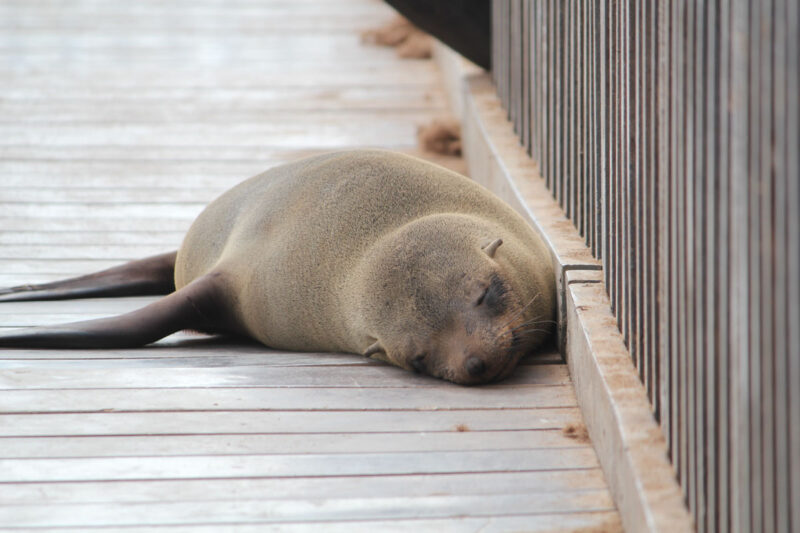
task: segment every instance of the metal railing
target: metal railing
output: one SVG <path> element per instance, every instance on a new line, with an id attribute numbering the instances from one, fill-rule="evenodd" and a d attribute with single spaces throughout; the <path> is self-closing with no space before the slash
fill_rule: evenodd
<path id="1" fill-rule="evenodd" d="M 554 195 L 603 265 L 606 286 L 622 333 L 668 441 L 670 456 L 699 531 L 800 531 L 800 78 L 800 9 L 798 0 L 665 1 L 649 0 L 494 0 L 492 10 L 492 77 L 516 132 Z"/>

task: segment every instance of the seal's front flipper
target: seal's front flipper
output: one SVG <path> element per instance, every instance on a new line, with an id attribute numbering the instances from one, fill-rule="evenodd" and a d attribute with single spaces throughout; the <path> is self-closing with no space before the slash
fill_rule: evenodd
<path id="1" fill-rule="evenodd" d="M 9 301 L 25 301 L 71 299 L 97 297 L 115 297 L 141 295 L 154 295 L 167 294 L 175 290 L 174 281 L 174 268 L 177 252 L 168 253 L 133 261 L 105 270 L 87 275 L 39 285 L 26 285 L 4 289 L 0 289 L 0 302 Z"/>
<path id="2" fill-rule="evenodd" d="M 55 348 L 127 348 L 146 345 L 182 329 L 225 331 L 228 327 L 219 300 L 221 276 L 213 273 L 196 280 L 179 290 L 149 305 L 135 311 L 114 317 L 64 324 L 56 326 L 27 328 L 0 334 L 0 347 Z"/>

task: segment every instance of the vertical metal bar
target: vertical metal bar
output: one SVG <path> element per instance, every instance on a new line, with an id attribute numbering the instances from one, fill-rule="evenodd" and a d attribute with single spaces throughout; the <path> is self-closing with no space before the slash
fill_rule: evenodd
<path id="1" fill-rule="evenodd" d="M 572 116 L 574 109 L 573 97 L 574 89 L 573 67 L 572 54 L 574 49 L 572 35 L 572 0 L 565 0 L 561 5 L 562 18 L 561 28 L 562 32 L 561 45 L 562 77 L 561 81 L 562 111 L 560 117 L 562 124 L 560 140 L 561 144 L 560 157 L 561 161 L 560 180 L 562 191 L 561 204 L 568 218 L 574 218 L 574 209 L 572 193 L 572 177 L 571 158 L 574 147 L 573 143 Z"/>
<path id="2" fill-rule="evenodd" d="M 590 247 L 591 237 L 588 231 L 588 216 L 589 204 L 587 163 L 588 147 L 588 127 L 589 119 L 587 110 L 588 104 L 588 82 L 589 56 L 587 49 L 586 33 L 587 29 L 587 13 L 590 2 L 577 2 L 576 35 L 578 42 L 577 53 L 578 63 L 576 67 L 579 79 L 579 83 L 577 91 L 579 102 L 579 110 L 577 118 L 577 134 L 579 138 L 579 147 L 577 153 L 577 166 L 579 178 L 579 211 L 581 215 L 579 231 L 586 244 Z"/>
<path id="3" fill-rule="evenodd" d="M 584 7 L 584 15 L 582 21 L 583 38 L 584 94 L 585 109 L 584 140 L 586 150 L 584 154 L 584 173 L 586 182 L 585 193 L 586 211 L 585 215 L 587 243 L 594 257 L 598 257 L 595 227 L 595 217 L 598 206 L 595 196 L 594 180 L 596 176 L 595 157 L 595 117 L 596 109 L 594 103 L 594 70 L 595 66 L 594 43 L 594 28 L 593 28 L 595 1 L 590 1 Z"/>
<path id="4" fill-rule="evenodd" d="M 645 242 L 646 226 L 647 222 L 645 205 L 649 176 L 646 171 L 645 154 L 649 134 L 648 127 L 648 117 L 645 111 L 645 97 L 644 93 L 646 48 L 645 41 L 647 34 L 645 26 L 647 3 L 634 4 L 635 66 L 636 70 L 634 78 L 635 126 L 633 138 L 634 150 L 634 167 L 633 180 L 636 185 L 634 193 L 635 215 L 633 248 L 631 255 L 632 274 L 635 281 L 631 291 L 631 318 L 632 340 L 634 345 L 639 373 L 644 385 L 647 386 L 649 369 L 643 343 L 646 337 L 645 321 L 642 316 L 646 311 L 645 288 L 648 275 L 646 262 Z"/>
<path id="5" fill-rule="evenodd" d="M 598 168 L 596 162 L 597 147 L 596 136 L 598 110 L 596 102 L 595 80 L 597 76 L 597 66 L 595 48 L 595 37 L 597 30 L 595 26 L 595 13 L 597 6 L 597 1 L 593 0 L 586 5 L 584 19 L 585 29 L 584 33 L 585 51 L 584 60 L 586 64 L 585 76 L 586 108 L 586 140 L 587 150 L 585 156 L 587 186 L 586 191 L 586 200 L 588 205 L 587 220 L 587 232 L 589 236 L 589 246 L 594 257 L 599 258 L 599 253 L 597 225 L 597 216 L 600 206 L 597 194 L 597 180 Z"/>
<path id="6" fill-rule="evenodd" d="M 570 26 L 571 70 L 572 82 L 570 86 L 571 94 L 570 133 L 570 194 L 574 216 L 573 222 L 578 231 L 579 235 L 584 236 L 582 202 L 582 182 L 581 153 L 583 149 L 582 136 L 581 111 L 582 78 L 581 73 L 582 59 L 580 54 L 581 40 L 580 23 L 581 17 L 580 0 L 571 0 Z"/>
<path id="7" fill-rule="evenodd" d="M 672 82 L 671 6 L 656 0 L 657 50 L 658 59 L 656 79 L 657 153 L 658 197 L 656 203 L 658 214 L 657 241 L 658 273 L 657 298 L 659 311 L 657 348 L 658 352 L 660 403 L 660 422 L 664 432 L 670 459 L 676 465 L 675 426 L 674 422 L 673 365 L 671 334 L 672 314 L 671 296 L 672 292 L 672 229 L 671 218 L 672 192 L 670 168 L 671 162 L 671 138 L 672 114 L 669 96 Z"/>
<path id="8" fill-rule="evenodd" d="M 615 192 L 614 196 L 616 228 L 615 237 L 615 284 L 614 288 L 616 311 L 625 342 L 628 340 L 625 325 L 624 315 L 625 311 L 624 300 L 624 263 L 623 258 L 626 232 L 625 221 L 626 205 L 624 196 L 627 191 L 624 181 L 627 177 L 625 156 L 626 140 L 625 117 L 627 89 L 626 82 L 626 70 L 627 66 L 626 55 L 626 4 L 627 0 L 619 0 L 617 4 L 616 23 L 616 30 L 617 51 L 615 59 L 616 77 L 616 88 L 618 96 L 615 112 L 615 150 L 616 154 L 615 175 Z"/>
<path id="9" fill-rule="evenodd" d="M 800 527 L 800 456 L 796 452 L 800 447 L 800 389 L 797 385 L 800 381 L 800 358 L 796 354 L 800 353 L 800 211 L 797 207 L 800 203 L 800 184 L 797 178 L 800 174 L 800 103 L 796 97 L 797 92 L 800 87 L 800 5 L 794 1 L 788 1 L 785 20 L 787 40 L 786 65 L 786 141 L 787 211 L 788 215 L 787 230 L 788 283 L 787 281 L 788 305 L 787 319 L 789 333 L 788 344 L 788 371 L 786 375 L 789 398 L 787 427 L 789 431 L 788 447 L 790 460 L 786 468 L 789 473 L 789 531 L 797 531 Z"/>
<path id="10" fill-rule="evenodd" d="M 785 377 L 789 372 L 788 338 L 788 271 L 787 212 L 790 205 L 787 201 L 787 177 L 786 171 L 787 143 L 787 93 L 786 89 L 787 75 L 786 54 L 788 46 L 786 30 L 787 4 L 785 0 L 776 0 L 774 4 L 773 19 L 774 30 L 772 44 L 773 51 L 772 110 L 774 152 L 773 191 L 772 201 L 774 217 L 774 281 L 770 291 L 774 295 L 772 336 L 774 340 L 773 351 L 774 415 L 773 419 L 774 435 L 774 454 L 772 462 L 769 466 L 774 476 L 774 501 L 771 512 L 774 518 L 771 524 L 775 531 L 789 531 L 789 499 L 788 466 L 791 461 L 788 450 L 788 385 Z M 792 209 L 798 209 L 796 204 Z"/>
<path id="11" fill-rule="evenodd" d="M 775 241 L 785 246 L 784 288 L 781 292 L 787 295 L 781 306 L 785 314 L 782 325 L 786 332 L 781 336 L 779 328 L 776 338 L 784 339 L 785 344 L 776 350 L 782 359 L 782 373 L 776 389 L 778 394 L 777 404 L 786 404 L 785 410 L 781 409 L 776 425 L 780 430 L 777 436 L 778 444 L 778 529 L 790 531 L 800 530 L 800 458 L 796 452 L 800 447 L 800 393 L 797 385 L 800 381 L 800 341 L 798 334 L 800 327 L 800 236 L 798 210 L 800 203 L 800 188 L 797 183 L 800 172 L 800 117 L 797 94 L 800 83 L 800 10 L 796 1 L 781 2 L 781 9 L 776 12 L 777 27 L 780 31 L 778 42 L 783 42 L 782 53 L 776 55 L 776 72 L 782 73 L 783 77 L 776 78 L 776 102 L 781 102 L 775 111 L 779 126 L 776 130 L 776 142 L 780 156 L 782 195 L 776 192 L 784 211 L 783 229 Z"/>
<path id="12" fill-rule="evenodd" d="M 627 15 L 629 0 L 620 0 L 618 4 L 618 24 L 617 85 L 619 93 L 617 116 L 617 171 L 616 192 L 618 232 L 616 280 L 616 294 L 618 320 L 626 345 L 629 341 L 627 326 L 626 314 L 627 310 L 625 298 L 626 278 L 627 225 L 628 202 L 627 200 L 629 171 L 627 163 L 628 147 L 628 137 L 627 133 L 628 119 L 627 113 L 628 107 L 628 77 L 629 69 L 628 48 L 629 40 Z"/>
<path id="13" fill-rule="evenodd" d="M 520 76 L 521 72 L 520 65 L 521 67 L 520 25 L 519 25 L 521 18 L 520 14 L 521 0 L 507 0 L 509 3 L 509 27 L 510 40 L 509 63 L 509 82 L 510 86 L 509 90 L 510 102 L 508 108 L 510 120 L 513 125 L 514 132 L 519 136 L 520 132 L 520 91 L 521 83 Z"/>
<path id="14" fill-rule="evenodd" d="M 511 112 L 512 112 L 513 97 L 512 93 L 513 57 L 512 30 L 512 0 L 503 0 L 505 14 L 504 33 L 505 37 L 504 42 L 505 49 L 504 58 L 504 64 L 505 72 L 504 76 L 505 90 L 505 108 L 507 112 L 507 119 L 512 120 Z"/>
<path id="15" fill-rule="evenodd" d="M 547 10 L 545 27 L 547 34 L 546 44 L 547 70 L 544 81 L 546 89 L 545 110 L 547 117 L 546 128 L 543 132 L 543 139 L 546 143 L 546 153 L 542 156 L 546 163 L 546 176 L 548 188 L 555 199 L 555 183 L 553 176 L 555 165 L 555 118 L 556 108 L 555 89 L 554 85 L 555 81 L 555 0 L 546 0 Z"/>
<path id="16" fill-rule="evenodd" d="M 684 431 L 681 422 L 681 403 L 682 377 L 680 362 L 681 347 L 679 341 L 679 291 L 678 276 L 680 268 L 678 256 L 679 242 L 679 217 L 678 200 L 680 175 L 679 147 L 680 123 L 679 95 L 680 81 L 680 64 L 682 57 L 680 50 L 681 27 L 679 14 L 680 8 L 679 2 L 674 1 L 669 17 L 670 25 L 669 47 L 670 51 L 670 73 L 669 110 L 670 114 L 669 145 L 670 156 L 669 160 L 668 179 L 670 184 L 668 217 L 670 228 L 669 256 L 670 260 L 669 281 L 669 298 L 670 384 L 670 398 L 672 418 L 672 444 L 671 449 L 673 461 L 677 471 L 679 480 L 685 480 L 685 474 L 682 470 L 685 459 L 685 453 L 681 446 Z"/>
<path id="17" fill-rule="evenodd" d="M 704 350 L 707 326 L 706 313 L 706 288 L 710 282 L 705 275 L 705 267 L 709 260 L 707 234 L 708 220 L 706 208 L 706 183 L 712 179 L 705 172 L 707 153 L 705 140 L 706 120 L 706 79 L 709 66 L 705 61 L 706 57 L 707 3 L 694 3 L 694 10 L 694 118 L 695 123 L 694 164 L 694 233 L 693 238 L 694 250 L 693 277 L 695 285 L 694 296 L 695 330 L 693 344 L 695 382 L 694 387 L 695 441 L 693 446 L 695 455 L 695 483 L 696 521 L 699 531 L 707 531 L 706 489 L 708 481 L 706 458 L 706 426 L 705 407 L 707 403 L 706 378 L 706 358 L 708 354 Z"/>
<path id="18" fill-rule="evenodd" d="M 694 381 L 692 349 L 692 336 L 694 324 L 692 297 L 693 285 L 690 270 L 692 263 L 691 253 L 693 249 L 690 234 L 692 230 L 691 207 L 692 162 L 692 98 L 691 67 L 693 60 L 691 41 L 692 32 L 689 2 L 684 2 L 681 7 L 680 19 L 681 29 L 681 37 L 679 41 L 681 46 L 679 100 L 680 109 L 679 114 L 681 141 L 678 146 L 679 154 L 678 178 L 679 184 L 678 206 L 679 244 L 679 301 L 680 317 L 679 330 L 680 366 L 682 389 L 681 399 L 682 453 L 685 460 L 681 466 L 681 472 L 690 510 L 694 515 L 694 463 L 695 455 L 692 450 L 694 439 L 694 420 L 693 413 Z"/>
<path id="19" fill-rule="evenodd" d="M 504 3 L 499 1 L 493 3 L 497 16 L 496 28 L 497 32 L 493 37 L 495 41 L 497 49 L 497 57 L 493 67 L 496 71 L 496 87 L 498 95 L 504 105 L 504 77 L 505 71 L 504 64 L 505 62 L 504 57 L 505 16 Z"/>
<path id="20" fill-rule="evenodd" d="M 612 34 L 610 68 L 611 90 L 610 115 L 610 175 L 610 213 L 612 224 L 610 229 L 612 242 L 612 251 L 610 261 L 610 277 L 611 281 L 608 286 L 611 302 L 612 312 L 617 316 L 620 308 L 619 295 L 619 253 L 621 237 L 619 232 L 621 226 L 619 218 L 620 201 L 618 196 L 622 188 L 620 181 L 620 154 L 621 156 L 619 133 L 621 102 L 622 95 L 620 89 L 620 45 L 621 41 L 620 20 L 621 3 L 626 0 L 615 0 L 610 13 Z"/>
<path id="21" fill-rule="evenodd" d="M 507 118 L 510 116 L 508 111 L 510 107 L 510 95 L 509 91 L 510 87 L 509 81 L 510 77 L 509 64 L 510 66 L 510 30 L 510 4 L 508 0 L 500 1 L 502 7 L 501 48 L 502 84 L 502 91 L 501 95 L 502 103 L 506 111 Z"/>
<path id="22" fill-rule="evenodd" d="M 491 36 L 491 55 L 492 59 L 491 72 L 492 79 L 496 89 L 498 86 L 499 45 L 498 41 L 500 33 L 499 14 L 500 5 L 499 2 L 491 2 L 491 27 L 492 31 Z"/>
<path id="23" fill-rule="evenodd" d="M 588 223 L 590 204 L 588 173 L 589 139 L 589 121 L 588 110 L 589 88 L 588 71 L 590 67 L 590 57 L 587 50 L 587 29 L 589 2 L 577 2 L 578 9 L 577 26 L 577 37 L 579 42 L 577 71 L 580 79 L 578 98 L 580 103 L 577 125 L 580 142 L 580 147 L 578 153 L 578 170 L 580 178 L 579 191 L 581 219 L 580 230 L 586 244 L 591 248 L 591 236 Z"/>
<path id="24" fill-rule="evenodd" d="M 571 82 L 569 86 L 570 93 L 569 136 L 569 171 L 567 176 L 569 185 L 569 194 L 572 213 L 573 224 L 577 229 L 579 234 L 583 236 L 582 225 L 583 214 L 580 207 L 581 203 L 580 195 L 581 191 L 579 156 L 582 146 L 582 139 L 580 123 L 580 104 L 581 86 L 579 46 L 580 48 L 580 35 L 579 31 L 580 11 L 577 0 L 570 0 L 569 31 L 570 64 L 569 65 Z"/>
<path id="25" fill-rule="evenodd" d="M 695 60 L 696 56 L 694 3 L 686 3 L 683 15 L 685 20 L 684 35 L 685 44 L 684 55 L 684 114 L 685 126 L 682 150 L 684 157 L 682 198 L 683 202 L 683 211 L 681 215 L 684 220 L 682 265 L 683 287 L 682 297 L 684 309 L 683 332 L 684 368 L 686 380 L 685 410 L 686 444 L 687 459 L 685 484 L 687 488 L 689 507 L 693 515 L 697 517 L 697 453 L 695 446 L 697 441 L 696 428 L 696 372 L 695 363 L 697 356 L 694 342 L 697 324 L 695 318 L 695 295 L 698 291 L 695 282 L 694 267 L 696 263 L 695 252 L 695 230 L 697 226 L 694 217 L 695 193 L 694 186 L 697 180 L 694 163 L 695 159 Z"/>
<path id="26" fill-rule="evenodd" d="M 719 262 L 716 272 L 717 288 L 715 304 L 718 310 L 715 343 L 719 350 L 714 354 L 718 367 L 716 379 L 718 403 L 715 420 L 718 447 L 714 450 L 719 472 L 716 484 L 719 504 L 716 514 L 718 526 L 716 530 L 722 532 L 731 530 L 731 488 L 732 482 L 731 439 L 734 428 L 731 409 L 733 403 L 731 387 L 732 378 L 730 361 L 732 352 L 730 343 L 731 305 L 730 261 L 732 254 L 730 230 L 731 181 L 730 162 L 731 155 L 730 112 L 728 106 L 719 105 L 719 140 L 717 145 L 719 152 L 718 225 L 719 229 L 716 251 Z M 731 71 L 730 67 L 731 49 L 731 15 L 729 2 L 718 0 L 719 44 L 719 75 L 718 102 L 731 102 Z"/>
<path id="27" fill-rule="evenodd" d="M 574 176 L 574 152 L 575 146 L 574 139 L 574 116 L 575 108 L 574 95 L 575 89 L 574 66 L 574 35 L 573 31 L 574 13 L 574 0 L 567 0 L 562 3 L 564 14 L 564 21 L 563 25 L 564 31 L 563 45 L 564 53 L 564 78 L 562 82 L 564 99 L 564 128 L 562 138 L 563 147 L 562 154 L 564 165 L 562 171 L 564 192 L 562 205 L 568 218 L 575 219 L 574 190 L 573 186 Z"/>
<path id="28" fill-rule="evenodd" d="M 609 155 L 609 201 L 609 221 L 610 253 L 608 259 L 608 266 L 609 272 L 607 286 L 611 302 L 612 313 L 617 313 L 618 307 L 618 252 L 619 246 L 618 202 L 616 196 L 619 190 L 618 177 L 618 109 L 619 92 L 618 87 L 618 45 L 619 41 L 618 20 L 619 2 L 624 0 L 612 0 L 609 11 L 610 22 L 609 71 Z"/>
<path id="29" fill-rule="evenodd" d="M 759 239 L 760 273 L 760 312 L 754 323 L 760 331 L 760 357 L 755 357 L 755 351 L 750 357 L 756 359 L 761 372 L 761 396 L 758 409 L 761 417 L 760 443 L 761 455 L 755 457 L 760 463 L 762 491 L 754 495 L 761 513 L 761 520 L 753 525 L 766 533 L 775 532 L 774 515 L 774 484 L 775 480 L 773 467 L 775 443 L 774 438 L 774 370 L 775 358 L 772 331 L 775 322 L 773 313 L 774 289 L 773 267 L 776 251 L 772 245 L 775 232 L 773 196 L 774 178 L 773 168 L 774 162 L 773 151 L 774 133 L 772 119 L 774 73 L 772 68 L 773 56 L 773 8 L 771 0 L 761 0 L 759 58 L 761 72 L 760 81 L 760 146 L 756 147 L 760 155 L 760 167 L 757 172 L 759 184 L 761 234 Z"/>
<path id="30" fill-rule="evenodd" d="M 498 61 L 497 65 L 498 73 L 498 94 L 505 103 L 504 90 L 505 92 L 505 76 L 506 72 L 505 65 L 506 50 L 505 41 L 507 33 L 505 25 L 506 16 L 505 15 L 505 2 L 495 2 L 498 6 L 498 33 L 497 37 L 498 49 Z"/>
<path id="31" fill-rule="evenodd" d="M 634 283 L 631 292 L 631 324 L 632 336 L 640 377 L 647 388 L 649 369 L 644 346 L 647 333 L 645 328 L 646 322 L 643 316 L 647 309 L 647 302 L 645 298 L 645 290 L 648 274 L 646 262 L 645 239 L 647 224 L 646 202 L 649 178 L 645 161 L 645 152 L 649 138 L 648 123 L 648 116 L 645 111 L 645 99 L 644 86 L 646 78 L 646 70 L 645 65 L 647 32 L 645 27 L 647 2 L 634 4 L 635 71 L 634 79 L 635 127 L 633 138 L 634 152 L 634 167 L 633 180 L 635 184 L 634 199 L 635 207 L 631 259 Z"/>
<path id="32" fill-rule="evenodd" d="M 650 370 L 648 386 L 656 420 L 661 421 L 661 399 L 660 358 L 666 354 L 659 351 L 659 326 L 660 322 L 659 287 L 660 271 L 659 240 L 660 236 L 659 225 L 659 164 L 658 157 L 660 128 L 658 106 L 658 88 L 662 82 L 659 76 L 661 59 L 659 53 L 660 26 L 658 16 L 658 4 L 656 0 L 649 0 L 647 6 L 648 10 L 647 23 L 647 36 L 648 50 L 646 55 L 647 73 L 647 111 L 649 126 L 647 169 L 649 177 L 649 190 L 647 196 L 648 225 L 647 230 L 647 268 L 650 278 L 647 289 L 647 333 L 646 350 L 648 354 Z"/>
<path id="33" fill-rule="evenodd" d="M 556 99 L 556 126 L 555 130 L 556 140 L 556 164 L 553 170 L 553 177 L 555 185 L 556 199 L 569 218 L 570 214 L 566 207 L 566 198 L 564 194 L 564 165 L 565 161 L 566 123 L 567 107 L 566 98 L 567 94 L 565 81 L 566 77 L 566 40 L 564 36 L 566 28 L 566 15 L 563 1 L 558 1 L 555 6 L 556 26 L 556 65 L 555 93 Z"/>
<path id="34" fill-rule="evenodd" d="M 538 53 L 539 48 L 537 26 L 537 14 L 539 7 L 540 0 L 530 0 L 528 10 L 528 66 L 530 74 L 530 79 L 528 83 L 529 141 L 529 154 L 538 165 L 539 159 L 537 149 L 538 140 L 537 109 L 537 85 L 540 73 L 539 70 L 540 67 Z"/>
<path id="35" fill-rule="evenodd" d="M 543 148 L 544 138 L 544 115 L 542 111 L 543 105 L 546 57 L 545 59 L 546 43 L 545 38 L 547 34 L 542 19 L 545 0 L 534 0 L 534 13 L 532 42 L 535 48 L 534 56 L 536 60 L 534 67 L 533 93 L 534 101 L 532 108 L 534 114 L 532 120 L 534 128 L 534 158 L 539 168 L 540 173 L 543 172 L 543 162 L 544 152 Z"/>
<path id="36" fill-rule="evenodd" d="M 761 229 L 762 225 L 760 200 L 761 190 L 762 150 L 761 137 L 767 133 L 763 131 L 761 102 L 763 98 L 761 80 L 765 67 L 761 53 L 761 27 L 764 23 L 759 3 L 753 2 L 750 6 L 749 20 L 750 24 L 748 109 L 749 118 L 748 139 L 749 164 L 748 173 L 748 208 L 749 222 L 748 229 L 749 247 L 748 260 L 749 314 L 747 326 L 750 330 L 749 352 L 746 357 L 749 365 L 751 400 L 748 407 L 751 424 L 749 461 L 751 474 L 750 508 L 751 513 L 750 530 L 755 531 L 762 527 L 762 512 L 761 497 L 764 487 L 761 460 L 763 452 L 761 444 L 762 416 L 758 399 L 762 396 L 761 377 L 762 371 L 760 358 L 750 355 L 760 353 L 762 336 L 759 317 L 763 311 L 761 307 L 761 275 L 760 248 L 762 236 Z"/>
<path id="37" fill-rule="evenodd" d="M 554 1 L 552 5 L 553 33 L 553 67 L 551 89 L 552 87 L 553 111 L 553 123 L 550 132 L 553 138 L 552 149 L 552 166 L 551 170 L 552 186 L 552 191 L 555 199 L 561 204 L 561 194 L 560 177 L 562 172 L 560 158 L 562 127 L 560 118 L 562 111 L 563 101 L 561 91 L 561 58 L 563 51 L 561 40 L 561 10 L 559 1 Z"/>
<path id="38" fill-rule="evenodd" d="M 611 277 L 610 272 L 611 243 L 609 197 L 609 152 L 609 108 L 610 104 L 609 51 L 610 35 L 609 26 L 609 4 L 614 0 L 601 0 L 597 20 L 599 35 L 598 59 L 599 67 L 598 85 L 600 122 L 599 127 L 599 164 L 600 171 L 601 227 L 600 235 L 602 235 L 601 256 L 603 263 L 604 279 L 607 290 L 609 290 Z"/>
<path id="39" fill-rule="evenodd" d="M 786 66 L 788 46 L 785 22 L 787 15 L 787 0 L 774 0 L 774 16 L 773 64 L 773 109 L 775 168 L 774 172 L 775 240 L 775 262 L 774 313 L 775 321 L 773 331 L 775 360 L 774 365 L 775 391 L 774 406 L 775 447 L 773 468 L 775 477 L 775 496 L 774 509 L 776 530 L 783 531 L 789 529 L 789 488 L 787 466 L 791 461 L 787 447 L 788 443 L 787 416 L 789 407 L 788 388 L 784 377 L 789 373 L 789 359 L 787 342 L 789 337 L 787 325 L 788 310 L 787 297 L 788 282 L 787 233 L 787 187 L 786 160 L 787 70 Z"/>
<path id="40" fill-rule="evenodd" d="M 748 286 L 749 271 L 748 226 L 748 161 L 748 79 L 749 75 L 748 60 L 749 13 L 747 0 L 734 0 L 732 6 L 732 23 L 731 27 L 732 45 L 731 68 L 731 159 L 730 164 L 731 186 L 731 234 L 732 238 L 730 307 L 732 314 L 730 333 L 732 371 L 733 429 L 731 455 L 732 466 L 731 487 L 733 492 L 731 506 L 732 516 L 731 531 L 751 531 L 750 494 L 751 489 L 750 448 L 752 428 L 750 422 L 750 380 L 748 375 L 750 339 L 748 310 L 751 304 Z"/>
<path id="41" fill-rule="evenodd" d="M 547 130 L 546 115 L 546 85 L 547 77 L 546 73 L 547 61 L 547 37 L 549 33 L 546 23 L 546 0 L 535 0 L 534 41 L 536 49 L 536 58 L 534 88 L 535 103 L 533 107 L 534 111 L 534 124 L 536 131 L 536 138 L 534 148 L 534 158 L 539 168 L 540 174 L 544 177 L 545 167 Z"/>
<path id="42" fill-rule="evenodd" d="M 658 273 L 656 288 L 656 303 L 658 311 L 656 323 L 658 338 L 654 346 L 658 353 L 657 361 L 659 376 L 659 419 L 665 435 L 668 451 L 672 458 L 674 427 L 672 420 L 673 411 L 671 407 L 671 380 L 670 309 L 669 298 L 671 294 L 670 287 L 671 276 L 670 249 L 670 173 L 670 121 L 669 90 L 671 82 L 670 49 L 670 12 L 668 6 L 661 2 L 654 0 L 657 33 L 656 44 L 657 64 L 655 78 L 655 109 L 657 138 L 655 145 L 656 152 L 657 198 L 654 203 L 657 214 L 656 242 L 654 248 Z"/>
<path id="43" fill-rule="evenodd" d="M 521 115 L 520 119 L 521 129 L 521 140 L 527 154 L 531 155 L 531 136 L 530 113 L 530 81 L 532 77 L 531 67 L 530 44 L 530 12 L 531 0 L 521 0 L 521 52 Z"/>
<path id="44" fill-rule="evenodd" d="M 705 401 L 703 406 L 705 422 L 704 426 L 705 446 L 702 452 L 704 456 L 706 475 L 702 478 L 704 483 L 703 495 L 706 512 L 703 529 L 710 532 L 717 531 L 716 512 L 718 508 L 717 486 L 719 474 L 717 452 L 717 427 L 719 415 L 717 408 L 719 401 L 717 368 L 722 348 L 717 343 L 716 333 L 719 321 L 718 315 L 723 312 L 716 300 L 720 290 L 720 277 L 717 273 L 720 258 L 717 252 L 719 237 L 717 211 L 721 202 L 718 141 L 724 134 L 720 129 L 719 119 L 718 86 L 720 79 L 720 64 L 718 52 L 717 27 L 719 23 L 716 5 L 708 5 L 707 18 L 703 24 L 706 31 L 704 42 L 705 51 L 703 71 L 706 77 L 704 84 L 704 123 L 703 140 L 706 157 L 702 172 L 705 176 L 704 203 L 705 254 L 704 269 L 704 318 L 705 326 L 700 353 L 704 354 L 704 373 Z"/>

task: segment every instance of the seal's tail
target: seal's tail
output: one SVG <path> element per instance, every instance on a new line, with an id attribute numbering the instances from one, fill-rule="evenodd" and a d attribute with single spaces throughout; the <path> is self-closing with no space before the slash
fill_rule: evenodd
<path id="1" fill-rule="evenodd" d="M 177 252 L 163 254 L 129 262 L 106 270 L 78 277 L 37 285 L 24 285 L 0 290 L 0 302 L 17 301 L 52 300 L 98 297 L 112 297 L 167 294 L 175 290 L 174 279 L 174 269 Z"/>
<path id="2" fill-rule="evenodd" d="M 195 280 L 188 285 L 151 304 L 132 312 L 112 317 L 64 324 L 53 326 L 27 328 L 0 333 L 0 347 L 49 348 L 128 348 L 146 345 L 177 331 L 185 329 L 194 329 L 204 331 L 224 331 L 226 322 L 219 303 L 219 275 L 212 273 Z"/>

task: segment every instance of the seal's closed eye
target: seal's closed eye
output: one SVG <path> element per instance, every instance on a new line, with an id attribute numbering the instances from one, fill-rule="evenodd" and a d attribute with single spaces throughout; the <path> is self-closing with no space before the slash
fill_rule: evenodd
<path id="1" fill-rule="evenodd" d="M 490 288 L 488 285 L 481 294 L 477 301 L 475 302 L 475 306 L 479 306 L 482 305 Z"/>
<path id="2" fill-rule="evenodd" d="M 497 274 L 493 274 L 489 284 L 475 303 L 478 307 L 483 305 L 494 313 L 499 314 L 505 311 L 506 307 L 506 303 L 504 297 L 508 290 L 501 278 Z"/>

